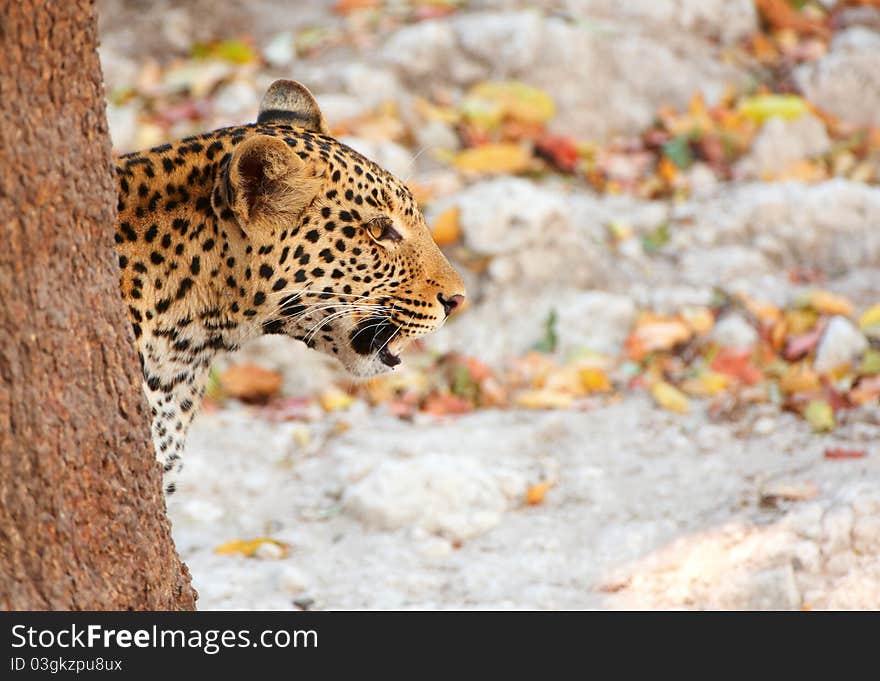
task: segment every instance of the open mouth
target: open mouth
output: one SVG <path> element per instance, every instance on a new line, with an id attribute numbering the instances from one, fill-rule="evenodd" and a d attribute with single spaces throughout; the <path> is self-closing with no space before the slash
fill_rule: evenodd
<path id="1" fill-rule="evenodd" d="M 350 339 L 352 348 L 359 354 L 364 355 L 376 354 L 379 360 L 388 367 L 393 367 L 401 363 L 400 356 L 394 354 L 389 348 L 391 341 L 401 328 L 384 318 L 370 317 L 361 321 L 351 333 Z"/>

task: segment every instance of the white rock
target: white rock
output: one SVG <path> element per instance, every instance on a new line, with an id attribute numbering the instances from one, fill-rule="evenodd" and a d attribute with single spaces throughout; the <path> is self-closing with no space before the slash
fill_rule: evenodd
<path id="1" fill-rule="evenodd" d="M 851 28 L 835 38 L 834 48 L 828 55 L 814 62 L 805 64 L 795 69 L 794 74 L 798 86 L 812 103 L 848 122 L 863 125 L 880 125 L 880 51 L 877 47 L 879 39 L 863 28 Z"/>
<path id="2" fill-rule="evenodd" d="M 338 93 L 315 94 L 318 105 L 324 116 L 330 125 L 356 118 L 366 113 L 369 109 L 364 100 L 353 95 Z"/>
<path id="3" fill-rule="evenodd" d="M 289 594 L 296 595 L 305 591 L 309 585 L 309 578 L 301 569 L 293 565 L 286 565 L 279 574 L 278 581 L 279 587 Z"/>
<path id="4" fill-rule="evenodd" d="M 124 153 L 130 151 L 134 146 L 137 127 L 138 107 L 133 104 L 118 106 L 108 103 L 106 111 L 109 130 L 114 149 Z"/>
<path id="5" fill-rule="evenodd" d="M 827 555 L 848 550 L 851 546 L 851 535 L 854 519 L 854 514 L 851 506 L 837 505 L 826 511 L 822 521 L 823 552 Z"/>
<path id="6" fill-rule="evenodd" d="M 517 178 L 501 178 L 476 183 L 455 197 L 455 203 L 461 208 L 460 221 L 465 240 L 469 247 L 482 254 L 493 255 L 517 250 L 543 233 L 547 235 L 566 228 L 566 206 L 561 196 L 554 192 L 547 191 L 526 180 Z"/>
<path id="7" fill-rule="evenodd" d="M 340 140 L 397 177 L 404 180 L 412 174 L 414 167 L 414 158 L 412 152 L 396 143 L 388 141 L 370 140 L 362 138 L 345 136 Z"/>
<path id="8" fill-rule="evenodd" d="M 277 560 L 283 557 L 284 553 L 284 548 L 273 542 L 262 542 L 257 548 L 254 553 L 255 557 L 265 560 Z"/>
<path id="9" fill-rule="evenodd" d="M 450 125 L 438 120 L 433 120 L 418 126 L 415 131 L 415 136 L 419 154 L 423 153 L 427 154 L 428 159 L 432 157 L 433 153 L 439 150 L 448 150 L 453 151 L 458 149 L 459 145 L 459 137 Z"/>
<path id="10" fill-rule="evenodd" d="M 597 291 L 567 295 L 558 300 L 556 327 L 559 351 L 564 354 L 574 350 L 586 348 L 608 355 L 616 355 L 620 350 L 635 319 L 637 309 L 630 297 Z"/>
<path id="11" fill-rule="evenodd" d="M 419 553 L 423 558 L 434 561 L 444 559 L 452 553 L 453 549 L 452 543 L 446 538 L 433 536 L 426 539 L 419 544 L 418 549 Z"/>
<path id="12" fill-rule="evenodd" d="M 269 64 L 275 67 L 283 67 L 288 66 L 296 59 L 296 52 L 294 40 L 294 36 L 290 31 L 285 31 L 277 34 L 263 47 L 262 52 L 263 56 Z"/>
<path id="13" fill-rule="evenodd" d="M 817 349 L 813 368 L 820 373 L 826 373 L 849 363 L 858 358 L 868 348 L 868 343 L 862 332 L 843 316 L 835 316 L 830 321 L 824 333 Z"/>
<path id="14" fill-rule="evenodd" d="M 640 130 L 650 124 L 660 104 L 684 106 L 697 89 L 713 101 L 723 92 L 725 83 L 744 82 L 744 73 L 713 58 L 714 45 L 679 28 L 658 34 L 653 28 L 635 32 L 628 16 L 599 30 L 585 22 L 571 22 L 532 10 L 461 13 L 448 20 L 428 21 L 402 28 L 388 38 L 379 56 L 380 62 L 395 69 L 399 76 L 414 88 L 429 92 L 468 86 L 481 79 L 519 78 L 545 89 L 557 103 L 558 114 L 551 127 L 580 138 L 597 139 L 615 132 Z"/>
<path id="15" fill-rule="evenodd" d="M 790 610 L 799 609 L 801 604 L 801 598 L 795 578 L 793 569 L 791 565 L 761 570 L 748 576 L 740 602 L 732 604 L 736 609 L 757 610 Z"/>
<path id="16" fill-rule="evenodd" d="M 824 154 L 830 149 L 831 142 L 823 122 L 813 115 L 803 115 L 794 120 L 785 120 L 775 116 L 765 123 L 754 142 L 748 155 L 738 163 L 736 171 L 739 176 L 759 179 L 766 175 L 778 174 L 788 169 L 796 162 Z"/>
<path id="17" fill-rule="evenodd" d="M 748 323 L 742 315 L 736 313 L 732 313 L 725 316 L 716 324 L 711 333 L 711 339 L 724 347 L 738 349 L 749 349 L 758 341 L 758 334 L 752 325 Z"/>
<path id="18" fill-rule="evenodd" d="M 226 117 L 235 117 L 245 113 L 256 112 L 259 104 L 259 97 L 252 84 L 242 80 L 236 80 L 221 87 L 214 99 L 214 108 L 217 113 Z"/>
<path id="19" fill-rule="evenodd" d="M 589 18 L 597 16 L 629 23 L 634 26 L 656 31 L 689 32 L 711 39 L 719 39 L 724 44 L 729 44 L 747 36 L 757 29 L 757 15 L 752 0 L 674 0 L 670 1 L 644 0 L 630 0 L 623 2 L 612 0 L 567 0 L 566 5 L 573 13 Z"/>
<path id="20" fill-rule="evenodd" d="M 483 533 L 497 525 L 508 505 L 508 499 L 503 493 L 494 474 L 479 462 L 473 459 L 429 454 L 409 460 L 382 462 L 361 480 L 346 489 L 343 498 L 344 509 L 372 527 L 389 530 L 418 526 L 431 533 L 440 535 L 452 541 L 462 541 Z"/>
<path id="21" fill-rule="evenodd" d="M 768 435 L 773 432 L 776 427 L 776 421 L 773 417 L 763 416 L 756 420 L 753 426 L 752 432 L 758 435 Z"/>

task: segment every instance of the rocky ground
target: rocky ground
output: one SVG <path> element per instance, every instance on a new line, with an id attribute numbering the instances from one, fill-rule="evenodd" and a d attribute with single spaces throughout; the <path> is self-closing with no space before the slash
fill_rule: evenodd
<path id="1" fill-rule="evenodd" d="M 880 11 L 817 2 L 797 16 L 806 23 L 763 30 L 751 1 L 627 3 L 596 1 L 445 3 L 390 3 L 386 11 L 348 11 L 355 3 L 275 3 L 265 0 L 204 12 L 204 3 L 169 3 L 144 13 L 139 2 L 101 2 L 104 64 L 114 145 L 122 151 L 202 129 L 253 119 L 261 90 L 276 77 L 294 77 L 311 86 L 336 133 L 422 190 L 429 224 L 453 223 L 452 235 L 434 232 L 466 276 L 471 304 L 411 359 L 397 389 L 349 388 L 330 361 L 282 338 L 264 339 L 217 366 L 251 361 L 283 376 L 282 394 L 263 407 L 219 397 L 194 422 L 179 492 L 168 502 L 178 548 L 192 571 L 202 608 L 880 608 L 880 418 L 875 307 L 880 300 L 880 191 L 872 138 L 878 119 Z M 572 166 L 550 172 L 531 157 L 521 164 L 469 173 L 463 158 L 480 127 L 449 120 L 463 93 L 480 82 L 516 79 L 535 86 L 555 104 L 538 137 L 514 137 L 517 148 L 541 149 L 551 140 L 584 141 Z M 742 110 L 756 100 L 729 99 L 772 75 L 774 91 L 804 95 L 784 104 L 809 108 L 730 123 L 721 108 Z M 474 394 L 425 388 L 446 354 L 478 360 Z M 205 62 L 188 58 L 192 43 L 231 35 L 249 34 L 256 56 Z M 740 134 L 741 150 L 722 164 L 706 143 L 705 128 Z M 684 125 L 693 158 L 683 161 L 672 146 Z M 762 63 L 760 34 L 777 55 Z M 665 135 L 661 152 L 650 145 L 653 133 Z M 327 402 L 333 384 L 346 399 Z"/>

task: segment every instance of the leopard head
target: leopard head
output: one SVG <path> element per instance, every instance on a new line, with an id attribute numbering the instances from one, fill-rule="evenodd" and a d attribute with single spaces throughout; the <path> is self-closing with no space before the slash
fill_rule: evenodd
<path id="1" fill-rule="evenodd" d="M 387 371 L 400 363 L 400 352 L 413 340 L 436 331 L 465 298 L 463 280 L 439 250 L 409 189 L 391 174 L 331 136 L 315 100 L 305 87 L 292 81 L 278 81 L 266 92 L 254 130 L 235 147 L 224 172 L 218 176 L 213 199 L 216 211 L 230 219 L 238 229 L 240 258 L 248 293 L 257 302 L 255 319 L 264 333 L 285 334 L 338 358 L 353 375 L 372 376 Z"/>

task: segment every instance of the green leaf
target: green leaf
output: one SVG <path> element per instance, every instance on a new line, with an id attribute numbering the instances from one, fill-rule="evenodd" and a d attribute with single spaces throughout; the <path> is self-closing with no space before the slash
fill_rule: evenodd
<path id="1" fill-rule="evenodd" d="M 824 400 L 811 400 L 807 406 L 804 416 L 815 432 L 827 432 L 832 430 L 835 426 L 835 420 L 832 408 L 828 402 Z"/>
<path id="2" fill-rule="evenodd" d="M 681 135 L 664 143 L 662 147 L 662 153 L 676 166 L 680 169 L 684 170 L 688 168 L 693 164 L 694 160 L 693 154 L 690 147 L 690 135 Z"/>
<path id="3" fill-rule="evenodd" d="M 659 251 L 669 240 L 670 236 L 669 223 L 664 222 L 650 232 L 642 236 L 642 246 L 645 251 L 651 253 Z"/>
<path id="4" fill-rule="evenodd" d="M 479 386 L 466 366 L 462 365 L 457 365 L 454 370 L 451 389 L 453 394 L 457 396 L 471 401 L 475 401 L 479 393 Z"/>
<path id="5" fill-rule="evenodd" d="M 533 347 L 534 350 L 546 353 L 551 353 L 555 351 L 558 343 L 558 339 L 556 331 L 557 313 L 555 309 L 552 308 L 545 323 L 545 331 L 544 335 Z"/>

